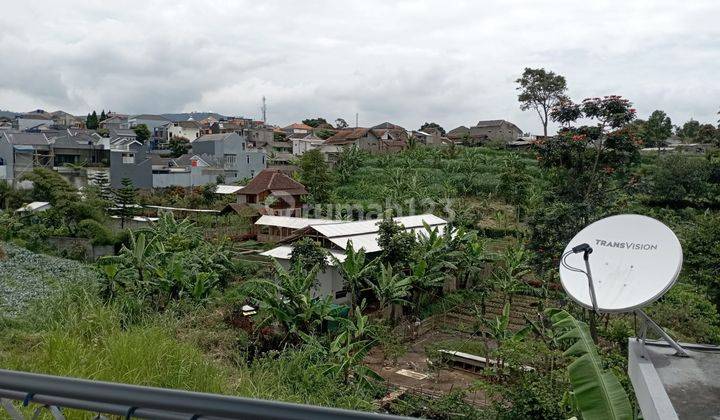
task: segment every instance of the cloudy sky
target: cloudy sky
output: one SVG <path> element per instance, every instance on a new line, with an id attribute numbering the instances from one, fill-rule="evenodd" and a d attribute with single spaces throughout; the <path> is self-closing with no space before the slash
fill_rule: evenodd
<path id="1" fill-rule="evenodd" d="M 544 67 L 566 76 L 573 99 L 618 93 L 632 100 L 643 118 L 655 109 L 665 109 L 676 124 L 691 118 L 709 122 L 717 120 L 720 103 L 720 3 L 715 0 L 557 1 L 510 0 L 461 1 L 443 0 L 394 1 L 390 0 L 134 1 L 108 2 L 28 0 L 4 4 L 0 16 L 0 109 L 23 111 L 39 108 L 83 114 L 94 108 L 133 113 L 208 111 L 259 118 L 262 95 L 267 97 L 269 122 L 282 125 L 311 116 L 354 121 L 356 111 L 363 126 L 388 120 L 415 129 L 424 121 L 437 121 L 448 129 L 482 119 L 508 118 L 526 131 L 541 132 L 536 116 L 518 109 L 514 81 L 525 67 Z"/>

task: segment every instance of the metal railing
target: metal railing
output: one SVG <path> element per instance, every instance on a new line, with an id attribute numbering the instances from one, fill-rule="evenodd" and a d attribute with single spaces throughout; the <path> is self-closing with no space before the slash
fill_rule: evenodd
<path id="1" fill-rule="evenodd" d="M 63 410 L 74 409 L 92 413 L 96 419 L 106 419 L 105 415 L 119 416 L 126 419 L 137 418 L 166 420 L 227 419 L 307 419 L 319 420 L 344 418 L 351 419 L 401 419 L 402 417 L 373 413 L 230 396 L 88 380 L 5 370 L 0 370 L 0 414 L 4 409 L 13 420 L 26 419 L 20 406 L 34 408 L 32 418 L 37 418 L 46 409 L 54 419 L 61 420 L 67 418 Z"/>

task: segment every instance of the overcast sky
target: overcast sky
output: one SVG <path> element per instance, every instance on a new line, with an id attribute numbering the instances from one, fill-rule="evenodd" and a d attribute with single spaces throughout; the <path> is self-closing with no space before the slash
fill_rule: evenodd
<path id="1" fill-rule="evenodd" d="M 571 97 L 577 99 L 617 93 L 631 99 L 643 118 L 655 109 L 665 110 L 676 124 L 691 118 L 715 123 L 720 105 L 720 2 L 713 0 L 580 1 L 576 0 L 408 1 L 375 0 L 279 1 L 132 1 L 108 2 L 27 0 L 22 2 L 4 2 L 0 16 L 0 109 L 26 111 L 38 108 L 83 114 L 92 109 L 134 113 L 208 111 L 259 118 L 262 95 L 267 96 L 268 122 L 281 125 L 319 115 L 331 121 L 341 116 L 352 124 L 357 111 L 361 125 L 372 125 L 388 120 L 414 130 L 424 121 L 436 121 L 448 129 L 486 119 L 510 119 L 525 131 L 542 132 L 535 114 L 519 111 L 514 82 L 525 67 L 543 67 L 566 76 Z"/>

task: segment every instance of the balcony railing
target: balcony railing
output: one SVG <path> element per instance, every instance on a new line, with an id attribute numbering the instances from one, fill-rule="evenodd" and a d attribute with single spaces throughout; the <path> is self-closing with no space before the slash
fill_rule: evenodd
<path id="1" fill-rule="evenodd" d="M 309 419 L 317 420 L 332 419 L 402 419 L 396 416 L 323 407 L 185 391 L 88 380 L 5 370 L 0 370 L 0 415 L 3 410 L 14 420 L 26 419 L 22 406 L 29 407 L 33 418 L 38 418 L 44 409 L 56 420 L 66 419 L 64 411 L 72 409 L 93 413 L 95 419 L 103 419 L 107 415 L 119 416 L 126 419 L 135 418 L 169 420 L 185 420 L 206 419 L 210 420 L 231 419 Z"/>

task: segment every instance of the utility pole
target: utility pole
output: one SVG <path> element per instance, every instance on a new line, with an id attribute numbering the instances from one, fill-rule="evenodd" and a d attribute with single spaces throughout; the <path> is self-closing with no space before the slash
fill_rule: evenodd
<path id="1" fill-rule="evenodd" d="M 356 112 L 355 124 L 355 128 L 358 128 L 359 126 L 359 113 Z"/>
<path id="2" fill-rule="evenodd" d="M 266 116 L 267 110 L 266 103 L 266 99 L 264 95 L 262 98 L 262 109 L 261 107 L 262 113 L 262 119 L 263 123 L 266 123 L 267 121 Z"/>

